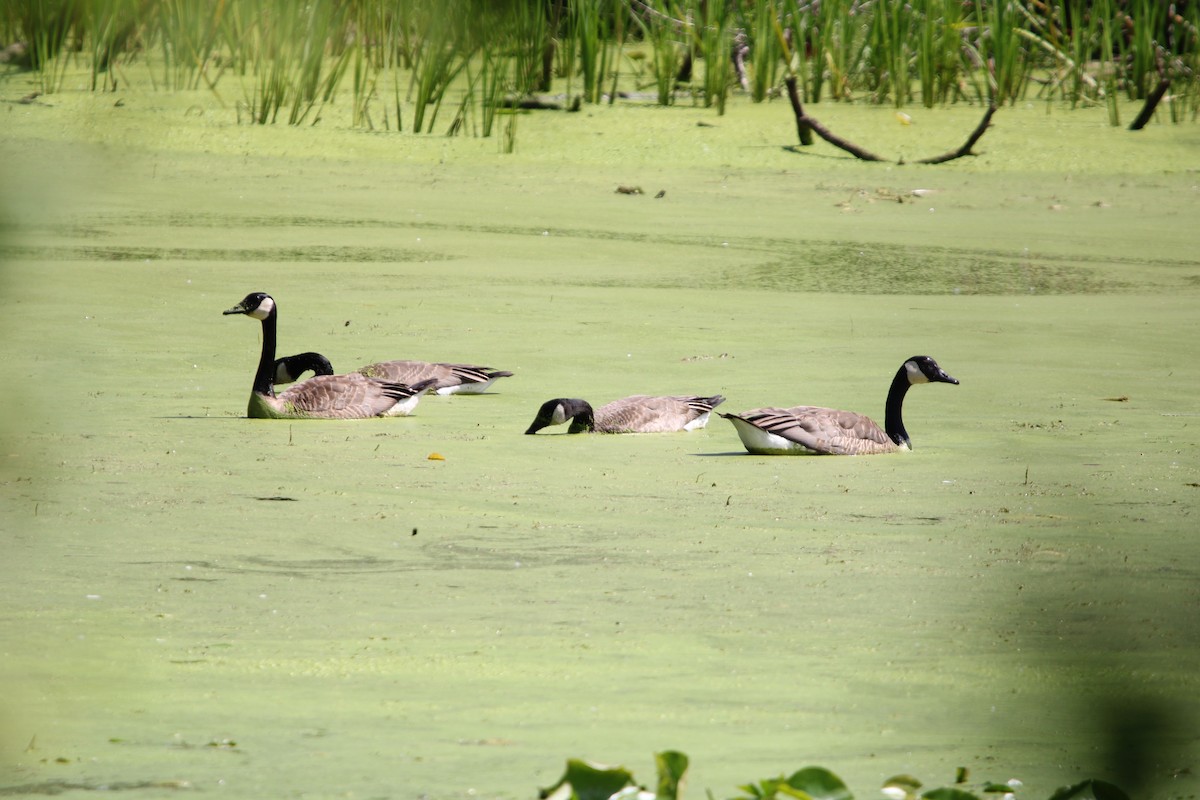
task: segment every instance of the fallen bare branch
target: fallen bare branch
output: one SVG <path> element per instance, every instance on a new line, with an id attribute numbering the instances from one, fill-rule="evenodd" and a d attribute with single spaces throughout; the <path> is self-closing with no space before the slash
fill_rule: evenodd
<path id="1" fill-rule="evenodd" d="M 802 145 L 809 146 L 814 142 L 811 134 L 815 133 L 827 142 L 865 161 L 882 162 L 887 160 L 857 145 L 834 134 L 814 118 L 805 113 L 799 97 L 795 76 L 789 76 L 784 80 L 796 120 L 798 136 Z M 990 125 L 990 120 L 998 108 L 994 102 L 989 105 L 981 121 L 961 147 L 942 155 L 917 161 L 923 164 L 938 164 L 972 154 L 972 149 Z"/>
<path id="2" fill-rule="evenodd" d="M 811 133 L 815 133 L 827 142 L 849 153 L 862 160 L 876 162 L 886 160 L 869 151 L 832 133 L 814 118 L 805 113 L 799 99 L 794 76 L 789 76 L 786 80 L 789 95 L 796 117 L 798 133 L 802 144 L 811 144 Z M 805 142 L 806 130 L 808 134 L 808 142 Z"/>
<path id="3" fill-rule="evenodd" d="M 990 125 L 990 121 L 997 109 L 995 104 L 991 103 L 979 124 L 967 139 L 963 145 L 956 149 L 935 157 L 920 160 L 915 163 L 928 164 L 939 164 L 965 156 L 973 154 L 972 149 Z"/>
<path id="4" fill-rule="evenodd" d="M 814 142 L 811 128 L 805 121 L 805 115 L 798 95 L 797 82 L 795 76 L 788 76 L 785 81 L 788 94 L 796 120 L 798 137 L 802 146 L 811 146 Z"/>
<path id="5" fill-rule="evenodd" d="M 1147 96 L 1143 106 L 1137 116 L 1129 126 L 1129 130 L 1134 131 L 1141 130 L 1150 120 L 1157 105 L 1170 87 L 1170 79 L 1164 75 L 1153 90 Z"/>

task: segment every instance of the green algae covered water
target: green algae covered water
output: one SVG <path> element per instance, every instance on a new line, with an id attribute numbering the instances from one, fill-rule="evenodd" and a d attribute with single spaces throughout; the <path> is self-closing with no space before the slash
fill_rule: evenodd
<path id="1" fill-rule="evenodd" d="M 824 146 L 793 153 L 794 125 L 784 104 L 734 104 L 728 113 L 626 106 L 522 117 L 515 155 L 486 140 L 243 125 L 210 95 L 130 91 L 118 97 L 68 92 L 4 109 L 3 348 L 3 610 L 0 615 L 0 793 L 23 796 L 104 788 L 137 796 L 523 798 L 554 782 L 569 756 L 624 764 L 649 782 L 656 750 L 679 749 L 691 756 L 688 796 L 733 797 L 739 785 L 818 763 L 841 775 L 861 798 L 897 772 L 946 785 L 960 765 L 980 780 L 1021 780 L 1030 799 L 1090 776 L 1113 780 L 1150 797 L 1194 797 L 1200 612 L 1196 527 L 1200 175 L 1197 127 L 1156 125 L 1138 134 L 1108 127 L 1102 114 L 1033 106 L 1002 109 L 974 157 L 938 167 L 857 164 Z M 634 393 L 724 393 L 727 411 L 807 402 L 882 415 L 887 382 L 903 359 L 927 352 L 962 383 L 915 388 L 905 406 L 913 453 L 860 459 L 749 457 L 724 419 L 690 435 L 618 436 L 521 435 L 544 399 L 572 395 L 599 402 Z M 243 419 L 260 340 L 257 323 L 220 313 L 254 289 L 278 299 L 282 352 L 322 351 L 340 371 L 385 358 L 469 361 L 515 372 L 482 397 L 425 397 L 413 418 L 344 422 Z M 824 105 L 811 111 L 844 136 L 908 161 L 954 148 L 978 120 L 971 108 L 920 112 L 904 127 L 889 110 Z"/>

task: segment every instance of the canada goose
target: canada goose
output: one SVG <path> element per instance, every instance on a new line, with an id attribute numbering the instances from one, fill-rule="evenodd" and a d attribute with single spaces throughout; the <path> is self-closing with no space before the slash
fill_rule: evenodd
<path id="1" fill-rule="evenodd" d="M 252 418 L 325 419 L 348 419 L 409 414 L 419 398 L 432 384 L 410 386 L 373 379 L 358 374 L 319 376 L 299 384 L 277 396 L 274 391 L 277 308 L 274 299 L 265 293 L 257 292 L 248 295 L 237 305 L 223 312 L 225 315 L 244 314 L 261 321 L 263 332 L 262 350 L 248 406 L 248 416 Z"/>
<path id="2" fill-rule="evenodd" d="M 273 382 L 277 385 L 295 382 L 303 373 L 310 371 L 314 373 L 314 377 L 331 376 L 335 373 L 328 359 L 318 352 L 306 352 L 281 358 L 275 360 L 275 377 Z M 411 392 L 406 398 L 397 402 L 384 416 L 408 416 L 415 410 L 420 398 L 429 390 L 434 388 L 436 380 L 431 378 L 411 384 L 396 382 L 388 382 L 407 387 Z M 356 372 L 342 377 L 348 380 L 367 379 Z"/>
<path id="3" fill-rule="evenodd" d="M 396 360 L 376 363 L 359 368 L 356 372 L 370 377 L 403 384 L 414 384 L 428 380 L 434 380 L 436 394 L 477 394 L 485 392 L 496 379 L 513 376 L 512 372 L 492 370 L 490 367 L 440 362 L 436 363 L 410 360 Z M 329 361 L 322 354 L 309 352 L 276 360 L 275 384 L 293 383 L 303 372 L 311 370 L 317 376 L 333 374 L 333 369 Z"/>
<path id="4" fill-rule="evenodd" d="M 734 425 L 745 447 L 750 453 L 766 455 L 854 455 L 886 453 L 913 449 L 902 419 L 902 406 L 905 395 L 911 386 L 924 383 L 942 382 L 958 385 L 959 381 L 944 372 L 932 357 L 914 356 L 904 362 L 893 379 L 887 396 L 884 430 L 866 416 L 853 412 L 819 407 L 803 406 L 788 408 L 762 408 L 740 414 L 720 414 Z"/>
<path id="5" fill-rule="evenodd" d="M 726 398 L 720 395 L 710 397 L 690 396 L 655 396 L 635 395 L 609 403 L 594 411 L 590 404 L 580 399 L 560 398 L 549 400 L 541 406 L 533 422 L 525 433 L 532 434 L 546 427 L 571 421 L 568 433 L 594 432 L 603 433 L 645 433 L 668 432 L 701 429 L 707 424 L 710 412 Z"/>
<path id="6" fill-rule="evenodd" d="M 439 362 L 435 363 L 411 360 L 394 360 L 374 363 L 360 368 L 356 371 L 366 376 L 395 382 L 410 383 L 430 379 L 436 380 L 436 393 L 440 395 L 459 394 L 479 394 L 485 392 L 497 378 L 512 377 L 513 372 L 496 370 L 485 366 Z"/>

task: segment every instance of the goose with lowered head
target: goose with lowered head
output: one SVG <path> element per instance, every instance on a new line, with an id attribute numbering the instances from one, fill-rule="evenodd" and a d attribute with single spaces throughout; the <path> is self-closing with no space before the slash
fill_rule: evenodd
<path id="1" fill-rule="evenodd" d="M 651 433 L 693 430 L 705 427 L 711 411 L 726 399 L 720 395 L 708 397 L 694 396 L 657 396 L 635 395 L 606 404 L 595 410 L 585 400 L 570 398 L 558 398 L 547 401 L 540 407 L 535 419 L 525 433 L 534 434 L 541 429 L 571 421 L 567 433 L 595 432 L 600 433 Z"/>

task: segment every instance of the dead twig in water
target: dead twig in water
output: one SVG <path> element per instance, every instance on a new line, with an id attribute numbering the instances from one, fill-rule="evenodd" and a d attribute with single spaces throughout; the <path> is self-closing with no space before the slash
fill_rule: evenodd
<path id="1" fill-rule="evenodd" d="M 1150 120 L 1158 104 L 1165 95 L 1170 86 L 1170 78 L 1163 75 L 1156 86 L 1147 96 L 1143 106 L 1137 116 L 1129 126 L 1129 130 L 1134 131 L 1141 130 Z"/>
<path id="2" fill-rule="evenodd" d="M 806 130 L 814 132 L 824 140 L 862 160 L 878 162 L 886 160 L 834 134 L 815 119 L 805 113 L 799 99 L 795 76 L 789 76 L 786 80 L 789 95 L 796 117 L 798 132 L 802 144 L 807 145 L 812 143 L 810 132 L 807 136 L 808 140 L 806 143 Z"/>
<path id="3" fill-rule="evenodd" d="M 796 120 L 798 136 L 802 146 L 810 146 L 813 142 L 812 133 L 815 133 L 827 142 L 853 155 L 860 160 L 875 162 L 883 162 L 887 160 L 857 145 L 834 134 L 814 118 L 805 113 L 800 100 L 795 77 L 790 76 L 785 79 L 788 94 Z M 972 149 L 988 128 L 997 107 L 993 100 L 989 105 L 981 121 L 962 146 L 942 155 L 920 160 L 915 163 L 930 164 L 939 164 L 968 155 L 972 155 Z M 905 163 L 902 160 L 894 163 Z"/>
<path id="4" fill-rule="evenodd" d="M 939 156 L 920 160 L 915 163 L 928 164 L 938 164 L 969 155 L 973 155 L 972 149 L 990 125 L 990 121 L 997 108 L 994 102 L 989 104 L 989 106 L 981 121 L 962 146 Z"/>

